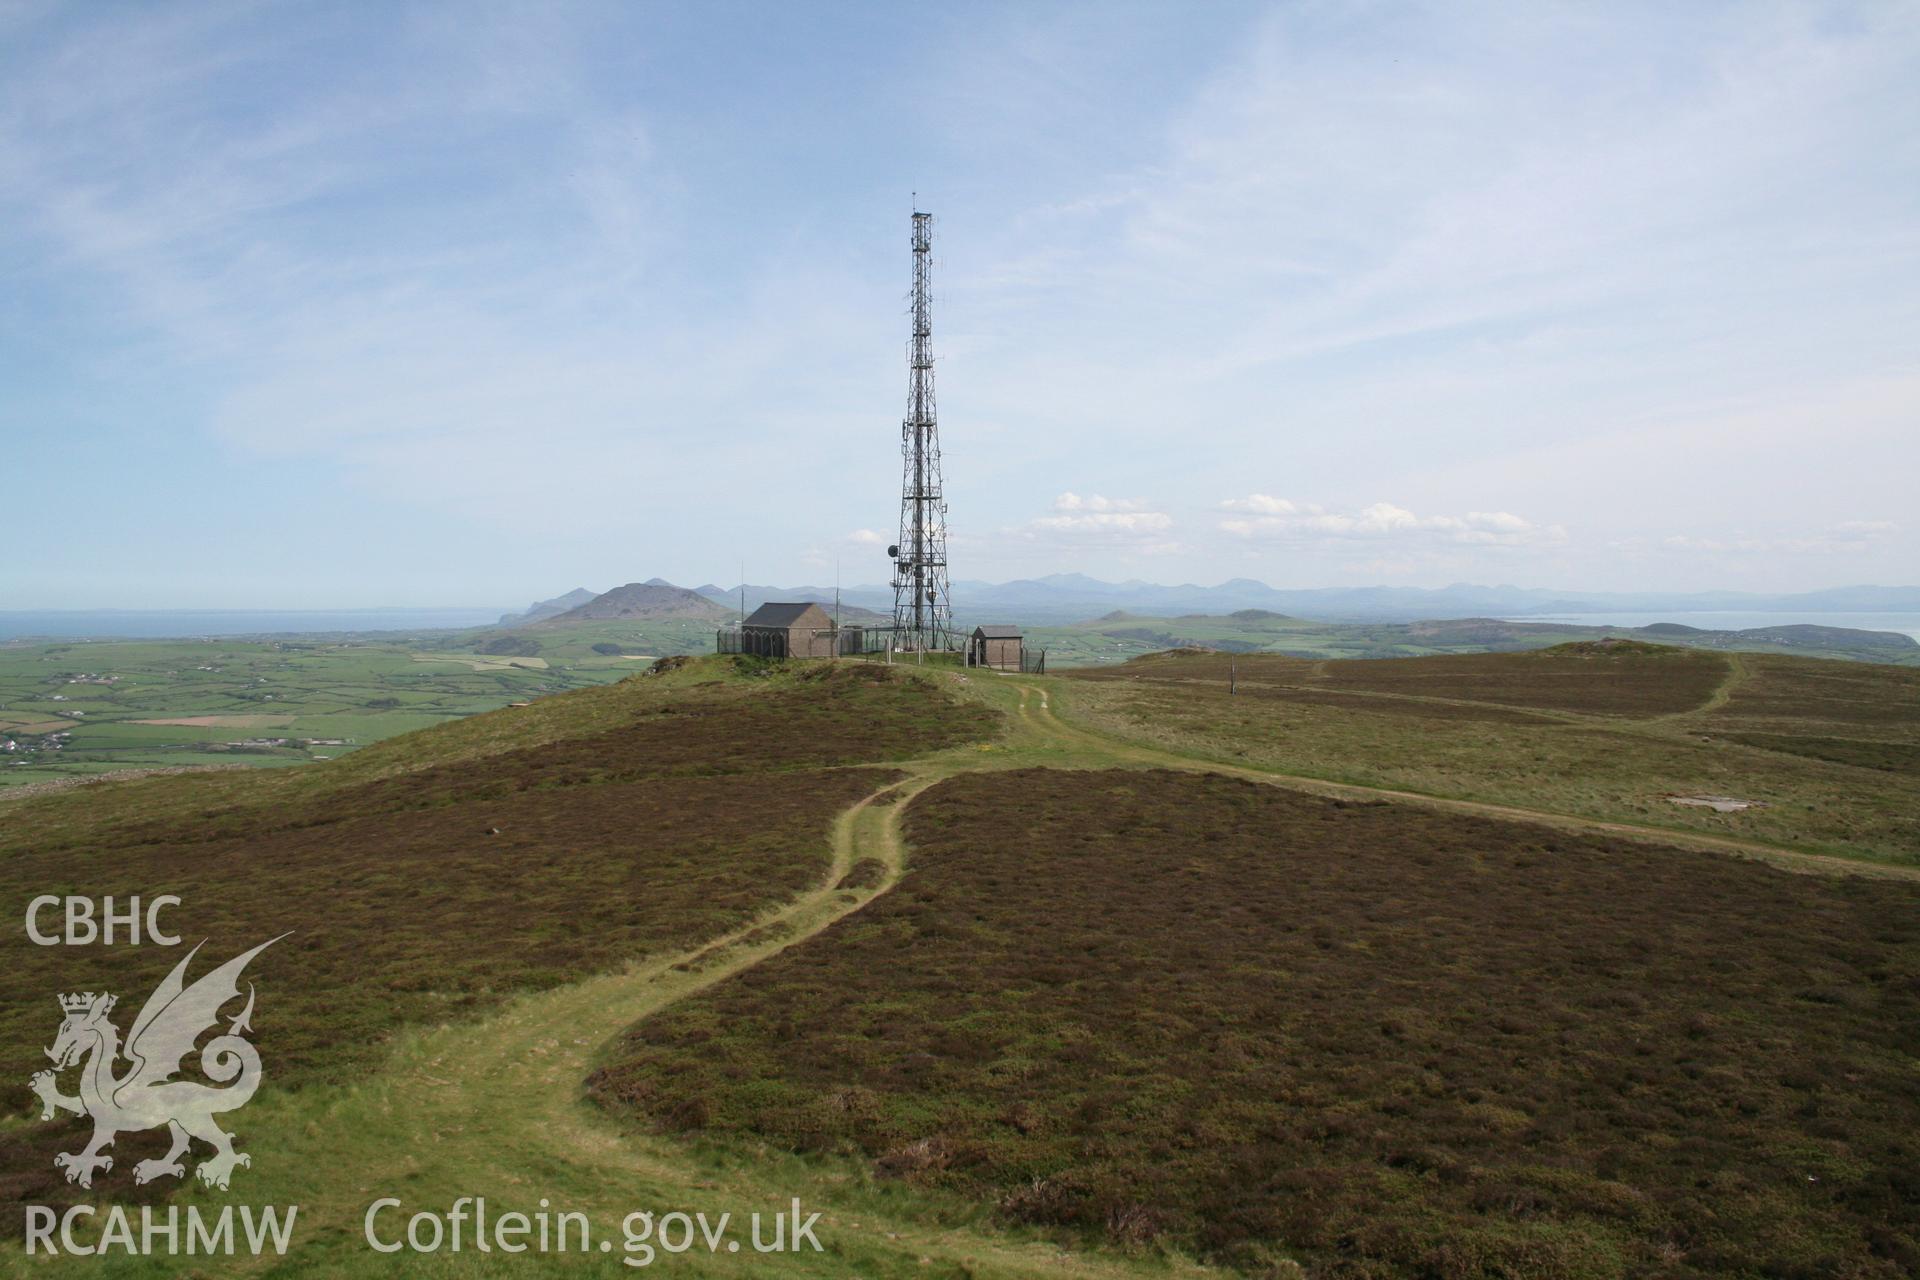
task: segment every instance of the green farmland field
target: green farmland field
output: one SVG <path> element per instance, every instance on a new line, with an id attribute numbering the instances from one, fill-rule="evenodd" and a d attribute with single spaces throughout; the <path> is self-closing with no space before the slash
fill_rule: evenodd
<path id="1" fill-rule="evenodd" d="M 564 690 L 608 683 L 640 669 L 651 656 L 711 649 L 711 628 L 688 623 L 606 623 L 547 633 L 449 632 L 353 637 L 264 637 L 255 639 L 76 641 L 0 645 L 0 788 L 127 770 L 178 767 L 287 765 L 335 757 L 380 740 Z"/>

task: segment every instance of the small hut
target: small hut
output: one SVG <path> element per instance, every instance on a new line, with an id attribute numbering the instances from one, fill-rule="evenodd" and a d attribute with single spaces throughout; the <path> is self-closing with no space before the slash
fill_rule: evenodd
<path id="1" fill-rule="evenodd" d="M 834 656 L 834 626 L 831 618 L 818 604 L 807 602 L 769 602 L 761 605 L 741 625 L 741 652 L 771 658 L 825 658 Z"/>
<path id="2" fill-rule="evenodd" d="M 968 665 L 1017 672 L 1022 671 L 1023 633 L 1018 626 L 995 624 L 977 626 L 972 633 L 968 650 Z"/>

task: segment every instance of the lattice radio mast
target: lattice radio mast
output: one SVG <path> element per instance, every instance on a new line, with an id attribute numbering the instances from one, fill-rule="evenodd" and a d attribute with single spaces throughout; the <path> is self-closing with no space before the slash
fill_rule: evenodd
<path id="1" fill-rule="evenodd" d="M 909 406 L 902 430 L 903 474 L 899 542 L 888 550 L 894 561 L 894 635 L 897 648 L 943 650 L 953 647 L 946 546 L 946 519 L 935 403 L 929 288 L 932 215 L 916 210 L 912 216 L 913 279 Z"/>

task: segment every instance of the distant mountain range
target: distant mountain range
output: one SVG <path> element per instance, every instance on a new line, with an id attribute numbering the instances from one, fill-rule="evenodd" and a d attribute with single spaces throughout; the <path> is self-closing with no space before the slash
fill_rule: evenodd
<path id="1" fill-rule="evenodd" d="M 1309 619 L 1336 621 L 1407 621 L 1475 616 L 1535 616 L 1619 611 L 1623 613 L 1724 611 L 1808 613 L 1920 612 L 1920 587 L 1858 586 L 1789 594 L 1727 592 L 1673 593 L 1590 593 L 1497 585 L 1456 584 L 1436 589 L 1388 587 L 1276 589 L 1254 579 L 1233 579 L 1214 586 L 1157 584 L 1136 580 L 1110 584 L 1078 573 L 996 583 L 966 580 L 953 583 L 952 596 L 955 614 L 975 622 L 1001 618 L 1029 622 L 1076 621 L 1115 610 L 1158 615 L 1193 613 L 1220 615 L 1244 609 L 1262 609 Z M 779 587 L 749 584 L 743 588 L 748 611 L 769 599 L 832 602 L 834 590 L 817 586 Z M 890 614 L 892 602 L 890 587 L 862 584 L 839 591 L 841 601 Z M 695 590 L 713 600 L 738 608 L 742 589 L 705 584 Z"/>
<path id="2" fill-rule="evenodd" d="M 1237 578 L 1212 586 L 1158 584 L 1134 580 L 1114 584 L 1075 573 L 998 583 L 964 580 L 952 585 L 955 616 L 968 623 L 1003 620 L 1036 624 L 1075 622 L 1119 611 L 1142 616 L 1223 615 L 1254 609 L 1319 621 L 1404 622 L 1459 618 L 1528 617 L 1615 612 L 1623 614 L 1726 612 L 1812 614 L 1920 612 L 1920 587 L 1851 586 L 1804 593 L 1773 594 L 1722 591 L 1691 593 L 1607 593 L 1461 584 L 1434 589 L 1395 587 L 1278 589 L 1253 579 Z M 625 618 L 693 618 L 720 622 L 771 601 L 812 601 L 832 610 L 837 596 L 844 622 L 875 623 L 891 615 L 892 589 L 871 584 L 842 588 L 749 584 L 727 588 L 710 582 L 689 590 L 655 577 L 598 595 L 582 587 L 500 619 L 503 628 Z"/>
<path id="3" fill-rule="evenodd" d="M 1435 589 L 1376 587 L 1282 590 L 1245 577 L 1211 586 L 1102 581 L 1077 573 L 999 583 L 962 580 L 952 588 L 956 618 L 966 626 L 997 621 L 1039 625 L 1076 624 L 1117 612 L 1149 618 L 1203 615 L 1218 617 L 1254 609 L 1313 621 L 1372 623 L 1596 615 L 1591 621 L 1625 625 L 1634 619 L 1603 615 L 1651 615 L 1653 620 L 1732 626 L 1822 621 L 1818 614 L 1920 615 L 1920 587 L 1851 586 L 1804 593 L 1602 593 L 1461 584 Z M 295 611 L 249 610 L 0 611 L 0 642 L 22 639 L 352 634 L 482 628 L 493 610 L 444 608 Z M 555 620 L 686 619 L 718 623 L 736 617 L 743 601 L 749 611 L 770 600 L 815 602 L 832 611 L 837 593 L 843 622 L 873 625 L 891 616 L 892 592 L 888 586 L 868 584 L 839 589 L 811 585 L 723 587 L 710 582 L 689 590 L 656 577 L 599 594 L 583 586 L 500 617 L 494 627 L 518 630 Z M 1915 631 L 1908 618 L 1834 618 L 1840 625 Z M 1802 615 L 1806 617 L 1741 620 L 1677 616 L 1713 613 Z"/>

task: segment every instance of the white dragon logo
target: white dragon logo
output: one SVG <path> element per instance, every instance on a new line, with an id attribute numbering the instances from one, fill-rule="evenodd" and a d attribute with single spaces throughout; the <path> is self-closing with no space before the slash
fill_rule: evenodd
<path id="1" fill-rule="evenodd" d="M 238 980 L 247 963 L 279 937 L 249 950 L 186 987 L 183 975 L 200 946 L 196 946 L 161 983 L 137 1015 L 122 1051 L 119 1031 L 108 1018 L 118 998 L 92 992 L 59 996 L 64 1018 L 53 1046 L 45 1051 L 56 1067 L 34 1074 L 29 1085 L 43 1102 L 42 1120 L 51 1120 L 59 1110 L 92 1117 L 94 1137 L 82 1151 L 54 1156 L 69 1182 L 90 1188 L 95 1170 L 111 1171 L 112 1158 L 101 1153 L 119 1133 L 168 1126 L 173 1145 L 163 1158 L 139 1161 L 133 1175 L 140 1185 L 162 1176 L 184 1176 L 182 1158 L 194 1137 L 214 1147 L 216 1153 L 196 1166 L 197 1177 L 208 1185 L 227 1190 L 234 1168 L 251 1164 L 250 1156 L 234 1151 L 231 1137 L 214 1123 L 213 1116 L 243 1107 L 254 1095 L 262 1073 L 258 1052 L 240 1033 L 248 1031 L 255 999 L 249 983 L 245 1008 L 200 1053 L 201 1071 L 224 1088 L 173 1078 L 201 1035 L 219 1021 L 220 1008 L 239 995 Z M 83 1061 L 78 1097 L 58 1092 L 55 1073 Z M 122 1055 L 133 1065 L 116 1079 L 114 1064 Z"/>

